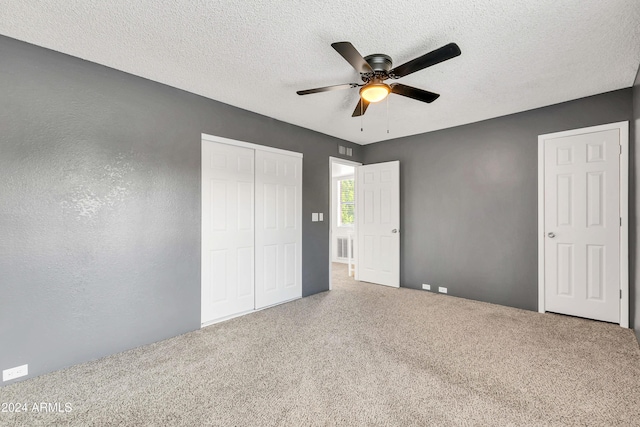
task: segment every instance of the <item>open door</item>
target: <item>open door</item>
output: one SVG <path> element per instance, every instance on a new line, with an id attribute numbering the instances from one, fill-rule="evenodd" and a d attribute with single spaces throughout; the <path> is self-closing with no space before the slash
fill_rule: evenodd
<path id="1" fill-rule="evenodd" d="M 400 277 L 400 210 L 399 161 L 388 162 L 361 166 L 357 167 L 357 216 L 356 214 L 358 257 L 357 264 L 358 280 L 394 287 L 399 287 Z"/>

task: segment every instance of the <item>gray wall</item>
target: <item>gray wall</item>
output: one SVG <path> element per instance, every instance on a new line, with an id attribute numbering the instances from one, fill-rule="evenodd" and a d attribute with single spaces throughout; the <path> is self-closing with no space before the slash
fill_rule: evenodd
<path id="1" fill-rule="evenodd" d="M 366 146 L 364 156 L 365 164 L 399 159 L 401 163 L 401 282 L 403 286 L 419 289 L 422 283 L 447 287 L 451 295 L 537 311 L 537 135 L 631 119 L 631 88 L 617 91 L 472 124 Z M 424 120 L 429 119 L 427 107 Z"/>
<path id="2" fill-rule="evenodd" d="M 630 167 L 632 183 L 630 187 L 630 216 L 634 222 L 630 226 L 630 257 L 631 261 L 630 266 L 630 282 L 632 285 L 630 299 L 632 303 L 632 309 L 630 317 L 635 330 L 637 339 L 640 341 L 640 283 L 637 281 L 640 276 L 640 254 L 638 250 L 640 246 L 640 234 L 637 230 L 637 226 L 640 222 L 640 187 L 638 184 L 638 174 L 635 166 L 640 164 L 640 70 L 639 68 L 632 91 L 633 111 L 633 119 L 631 125 L 631 131 L 630 146 L 632 167 Z"/>
<path id="3" fill-rule="evenodd" d="M 108 68 L 0 36 L 0 308 L 0 370 L 27 363 L 32 376 L 200 328 L 200 133 L 205 133 L 303 152 L 303 292 L 305 296 L 328 289 L 329 222 L 311 223 L 311 212 L 329 212 L 329 156 L 338 156 L 338 143 L 354 148 L 354 160 L 359 160 L 361 147 Z"/>

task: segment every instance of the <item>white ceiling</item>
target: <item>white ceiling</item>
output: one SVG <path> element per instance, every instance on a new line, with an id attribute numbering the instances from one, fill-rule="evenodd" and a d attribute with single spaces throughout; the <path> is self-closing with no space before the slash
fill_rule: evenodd
<path id="1" fill-rule="evenodd" d="M 370 0 L 365 1 L 319 0 L 277 1 L 183 0 L 0 0 L 0 34 L 73 55 L 316 131 L 363 144 L 455 126 L 631 86 L 640 62 L 640 1 L 636 0 Z M 387 103 L 371 105 L 363 119 L 364 131 L 360 131 L 360 119 L 350 117 L 359 97 L 356 89 L 298 96 L 296 90 L 358 81 L 358 75 L 329 44 L 338 41 L 350 41 L 362 54 L 385 53 L 398 65 L 450 42 L 457 42 L 463 55 L 401 79 L 400 82 L 442 94 L 432 105 L 393 95 L 389 99 L 389 134 L 387 130 Z"/>

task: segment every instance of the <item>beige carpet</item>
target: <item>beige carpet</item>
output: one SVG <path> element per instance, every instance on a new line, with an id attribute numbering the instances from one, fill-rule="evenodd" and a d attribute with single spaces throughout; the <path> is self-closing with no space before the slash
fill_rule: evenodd
<path id="1" fill-rule="evenodd" d="M 553 425 L 640 426 L 640 350 L 632 332 L 614 325 L 551 314 L 546 315 L 416 290 L 390 288 L 346 280 L 346 268 L 336 265 L 335 290 L 222 323 L 182 336 L 1 388 L 1 402 L 70 402 L 71 413 L 0 413 L 0 425 L 66 425 L 245 426 L 360 425 L 364 426 Z"/>

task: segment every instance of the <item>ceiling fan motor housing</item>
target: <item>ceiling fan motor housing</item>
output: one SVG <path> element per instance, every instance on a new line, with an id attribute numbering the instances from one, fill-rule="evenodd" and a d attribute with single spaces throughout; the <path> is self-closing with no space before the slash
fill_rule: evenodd
<path id="1" fill-rule="evenodd" d="M 374 72 L 374 74 L 370 76 L 363 76 L 363 81 L 378 80 L 384 80 L 388 78 L 389 71 L 392 69 L 392 59 L 388 55 L 382 54 L 372 54 L 364 57 L 365 61 L 370 65 Z"/>

